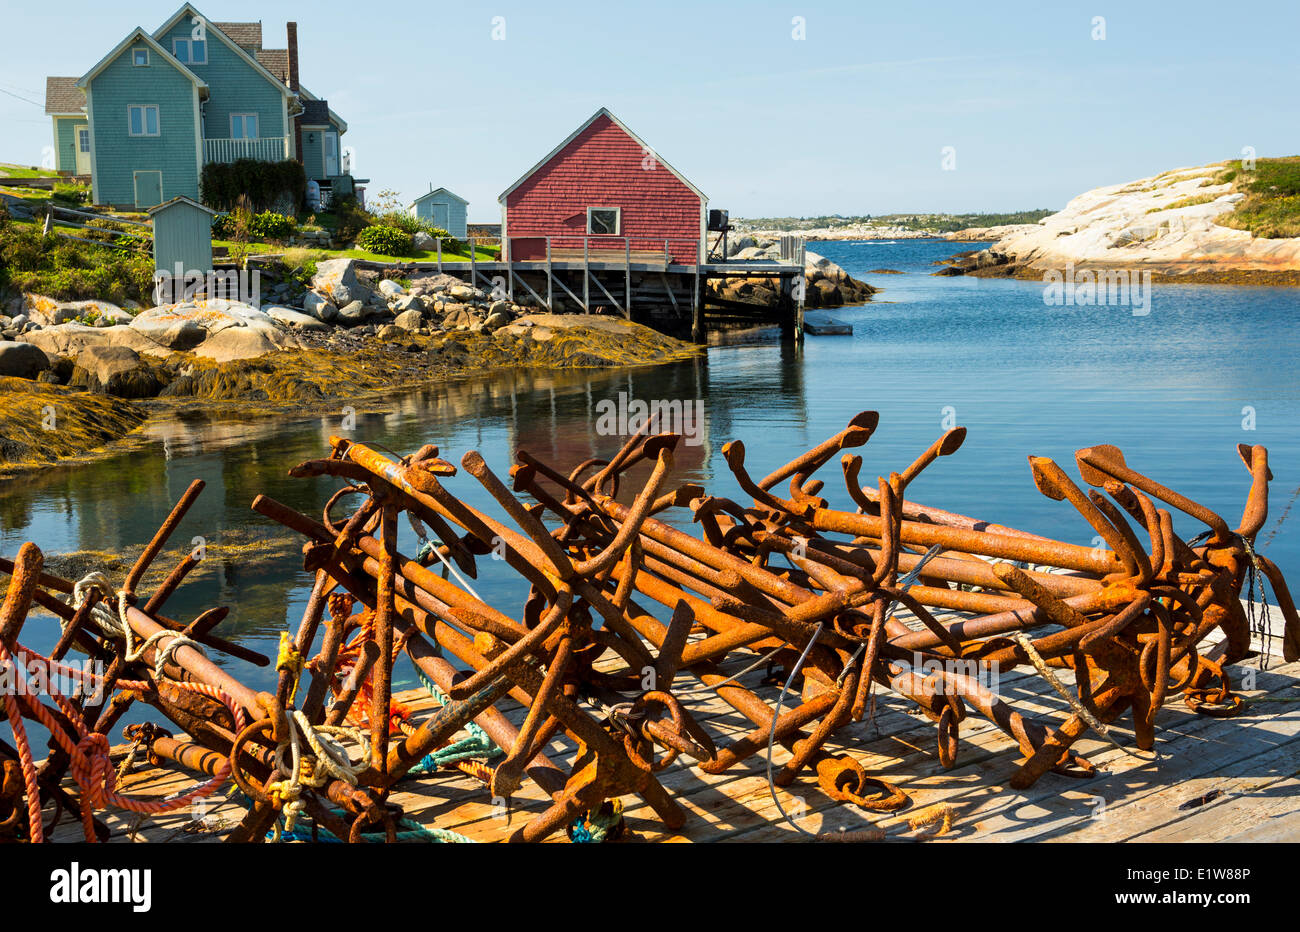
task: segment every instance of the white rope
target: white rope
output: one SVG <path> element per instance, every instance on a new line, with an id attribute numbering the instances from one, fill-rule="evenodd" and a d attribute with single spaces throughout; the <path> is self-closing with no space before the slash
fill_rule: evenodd
<path id="1" fill-rule="evenodd" d="M 120 590 L 115 593 L 117 601 L 116 613 L 102 600 L 91 609 L 90 618 L 102 635 L 110 639 L 124 641 L 124 658 L 129 664 L 140 660 L 146 651 L 164 639 L 171 638 L 157 652 L 154 667 L 155 678 L 163 679 L 163 666 L 172 661 L 175 651 L 182 646 L 190 647 L 206 657 L 206 653 L 198 642 L 179 632 L 168 630 L 157 631 L 136 648 L 136 635 L 127 618 L 128 603 L 126 593 Z M 79 610 L 89 597 L 91 590 L 98 590 L 102 598 L 107 599 L 114 591 L 105 574 L 99 571 L 92 571 L 74 584 L 72 608 Z"/>

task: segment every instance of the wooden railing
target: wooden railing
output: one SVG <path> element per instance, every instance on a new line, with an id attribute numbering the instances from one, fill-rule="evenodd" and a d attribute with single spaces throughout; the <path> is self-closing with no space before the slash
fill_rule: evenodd
<path id="1" fill-rule="evenodd" d="M 693 266 L 698 262 L 700 243 L 699 238 L 659 238 L 652 236 L 561 234 L 548 236 L 508 236 L 504 244 L 509 261 L 615 262 L 620 263 L 635 262 Z"/>
<path id="2" fill-rule="evenodd" d="M 248 139 L 204 139 L 204 163 L 227 163 L 242 159 L 252 159 L 262 161 L 281 161 L 289 158 L 288 136 Z"/>

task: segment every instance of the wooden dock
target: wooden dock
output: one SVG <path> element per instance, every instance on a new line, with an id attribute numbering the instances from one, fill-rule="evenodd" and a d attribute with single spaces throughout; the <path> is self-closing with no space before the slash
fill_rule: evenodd
<path id="1" fill-rule="evenodd" d="M 935 841 L 1055 841 L 1078 842 L 1159 841 L 1279 841 L 1300 839 L 1300 665 L 1274 656 L 1265 672 L 1254 672 L 1254 688 L 1239 690 L 1246 700 L 1244 710 L 1231 720 L 1194 714 L 1175 696 L 1157 716 L 1157 761 L 1144 760 L 1089 731 L 1074 747 L 1100 769 L 1091 780 L 1048 774 L 1026 791 L 1012 790 L 1007 782 L 1021 759 L 1013 740 L 974 713 L 963 723 L 957 766 L 945 771 L 937 761 L 934 725 L 890 692 L 877 690 L 874 715 L 836 733 L 827 746 L 833 753 L 852 753 L 868 772 L 902 787 L 913 804 L 899 813 L 876 815 L 826 797 L 808 771 L 776 796 L 800 827 L 782 818 L 768 785 L 765 758 L 760 753 L 722 775 L 707 775 L 679 760 L 660 774 L 661 781 L 690 814 L 683 829 L 667 831 L 637 796 L 626 797 L 627 842 L 772 842 L 810 840 L 810 833 L 879 828 L 890 842 L 922 839 L 935 830 L 938 817 L 947 811 L 952 827 Z M 508 810 L 493 806 L 487 786 L 454 769 L 405 780 L 392 798 L 419 824 L 455 831 L 477 842 L 502 841 L 546 805 L 542 793 L 529 781 Z M 148 820 L 114 810 L 99 813 L 113 829 L 113 841 L 187 842 L 220 840 L 243 816 L 245 809 L 236 802 L 214 800 L 201 811 L 184 810 Z M 685 707 L 713 733 L 719 745 L 752 729 L 752 724 L 685 673 L 673 689 Z M 1067 715 L 1067 705 L 1035 675 L 1004 674 L 995 690 L 1019 712 L 1058 723 Z M 167 796 L 189 787 L 198 776 L 146 768 L 125 778 L 120 788 L 128 794 Z M 741 683 L 774 700 L 780 685 L 764 684 L 762 667 L 740 677 Z M 561 767 L 573 759 L 575 746 L 561 737 L 548 750 Z M 81 840 L 79 823 L 65 815 L 54 835 L 56 840 Z M 421 690 L 395 697 L 423 713 L 435 705 Z M 1122 748 L 1133 748 L 1133 732 L 1122 718 L 1109 731 Z M 523 708 L 503 703 L 498 707 L 518 725 Z M 1237 686 L 1255 660 L 1230 668 Z M 721 669 L 741 670 L 749 661 L 736 658 Z M 778 743 L 773 760 L 779 766 L 789 755 Z M 1280 650 L 1280 630 L 1272 645 Z M 548 841 L 566 842 L 561 833 Z"/>
<path id="2" fill-rule="evenodd" d="M 354 260 L 358 268 L 403 276 L 443 274 L 453 275 L 480 289 L 502 293 L 511 301 L 529 300 L 553 313 L 559 303 L 563 309 L 589 313 L 607 311 L 649 323 L 673 319 L 679 325 L 673 329 L 690 330 L 693 339 L 703 343 L 711 315 L 760 324 L 779 323 L 792 339 L 802 338 L 803 291 L 794 284 L 803 277 L 805 245 L 800 237 L 790 237 L 790 243 L 782 243 L 782 259 L 721 260 L 684 263 L 675 258 L 671 243 L 666 242 L 663 250 L 619 249 L 555 246 L 545 237 L 545 258 L 531 259 L 479 260 L 474 237 L 467 241 L 470 260 L 443 260 L 441 238 L 435 260 L 381 262 L 372 260 Z M 715 298 L 708 293 L 709 282 L 729 278 L 772 278 L 780 297 L 776 308 Z"/>

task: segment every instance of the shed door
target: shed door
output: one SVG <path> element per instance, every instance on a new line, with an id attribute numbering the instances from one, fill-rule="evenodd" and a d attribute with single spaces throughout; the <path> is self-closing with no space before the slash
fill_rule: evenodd
<path id="1" fill-rule="evenodd" d="M 135 205 L 137 209 L 145 209 L 156 206 L 162 202 L 162 187 L 161 171 L 136 171 L 134 175 L 135 189 Z"/>
<path id="2" fill-rule="evenodd" d="M 449 230 L 449 205 L 436 203 L 432 205 L 432 222 L 434 226 L 445 230 Z"/>

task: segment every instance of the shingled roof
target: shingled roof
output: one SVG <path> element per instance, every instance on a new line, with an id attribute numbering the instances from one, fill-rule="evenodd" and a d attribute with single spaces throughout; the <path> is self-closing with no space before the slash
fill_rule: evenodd
<path id="1" fill-rule="evenodd" d="M 262 47 L 262 22 L 231 22 L 227 23 L 217 22 L 212 23 L 217 28 L 235 43 L 246 50 L 256 50 Z"/>
<path id="2" fill-rule="evenodd" d="M 304 108 L 302 116 L 302 124 L 306 126 L 327 126 L 330 121 L 328 102 L 324 100 L 317 100 L 303 99 L 302 103 Z"/>
<path id="3" fill-rule="evenodd" d="M 257 49 L 256 58 L 259 63 L 281 81 L 288 85 L 288 51 L 284 49 Z"/>
<path id="4" fill-rule="evenodd" d="M 84 92 L 76 86 L 77 77 L 62 77 L 52 76 L 46 78 L 45 114 L 74 113 L 83 111 L 85 106 L 85 99 Z"/>

